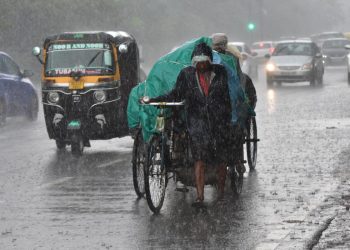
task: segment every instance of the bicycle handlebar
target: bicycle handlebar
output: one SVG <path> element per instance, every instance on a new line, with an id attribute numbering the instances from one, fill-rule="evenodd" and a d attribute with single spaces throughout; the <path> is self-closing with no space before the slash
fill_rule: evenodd
<path id="1" fill-rule="evenodd" d="M 183 101 L 181 102 L 153 102 L 142 104 L 145 105 L 156 106 L 160 107 L 165 106 L 183 106 L 185 102 Z"/>

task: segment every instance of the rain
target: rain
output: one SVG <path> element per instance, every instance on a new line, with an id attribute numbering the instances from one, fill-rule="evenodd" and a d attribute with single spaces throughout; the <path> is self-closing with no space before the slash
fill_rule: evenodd
<path id="1" fill-rule="evenodd" d="M 350 249 L 350 183 L 349 179 L 350 147 L 350 21 L 348 0 L 221 0 L 217 1 L 123 0 L 78 1 L 74 0 L 0 0 L 0 249 L 258 249 Z M 204 170 L 204 196 L 198 190 L 200 163 Z M 210 63 L 204 71 L 199 70 L 202 62 Z M 224 51 L 220 51 L 222 40 L 226 38 Z M 208 78 L 204 73 L 206 69 L 213 74 Z M 220 172 L 227 180 L 222 185 Z M 195 54 L 199 44 L 202 50 Z"/>

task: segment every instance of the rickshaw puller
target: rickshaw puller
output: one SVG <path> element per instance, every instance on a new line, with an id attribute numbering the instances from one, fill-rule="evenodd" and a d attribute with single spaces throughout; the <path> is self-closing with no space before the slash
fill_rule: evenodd
<path id="1" fill-rule="evenodd" d="M 149 102 L 174 101 L 185 101 L 186 124 L 189 135 L 192 154 L 194 162 L 197 197 L 193 205 L 196 206 L 201 206 L 204 199 L 205 168 L 212 167 L 216 167 L 217 171 L 219 192 L 219 197 L 223 196 L 227 171 L 226 167 L 228 153 L 226 149 L 227 133 L 231 120 L 231 107 L 229 95 L 227 73 L 225 69 L 222 65 L 212 64 L 213 57 L 211 48 L 204 43 L 200 43 L 195 48 L 192 54 L 192 65 L 183 69 L 179 74 L 174 89 L 165 95 L 149 99 Z"/>

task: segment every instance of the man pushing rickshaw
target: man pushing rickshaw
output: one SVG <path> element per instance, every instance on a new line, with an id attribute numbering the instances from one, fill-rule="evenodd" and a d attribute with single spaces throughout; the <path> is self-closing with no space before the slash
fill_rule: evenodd
<path id="1" fill-rule="evenodd" d="M 236 107 L 247 101 L 240 85 L 234 60 L 231 56 L 220 55 L 211 49 L 211 38 L 202 38 L 188 43 L 162 58 L 154 67 L 146 81 L 133 91 L 129 100 L 128 114 L 130 118 L 129 126 L 134 129 L 139 128 L 137 135 L 143 137 L 144 141 L 148 141 L 147 147 L 136 145 L 139 149 L 140 154 L 134 154 L 133 166 L 135 190 L 140 197 L 145 191 L 148 204 L 153 212 L 158 213 L 163 203 L 168 176 L 171 172 L 175 178 L 186 185 L 195 186 L 197 190 L 197 196 L 193 204 L 196 208 L 204 205 L 204 184 L 217 184 L 219 192 L 219 198 L 223 197 L 226 177 L 229 169 L 233 189 L 237 191 L 238 178 L 242 182 L 245 169 L 243 163 L 238 161 L 239 157 L 232 157 L 234 150 L 237 130 L 232 121 L 233 109 L 236 113 Z M 159 84 L 152 84 L 161 78 L 157 73 L 166 63 L 167 67 L 161 76 L 178 73 L 174 82 L 167 87 L 167 79 Z M 139 109 L 140 114 L 136 115 L 135 97 L 143 97 Z M 182 104 L 184 105 L 179 115 L 174 116 L 175 112 L 170 108 Z M 182 130 L 174 126 L 176 119 L 182 119 L 184 124 Z M 208 177 L 209 173 L 216 175 L 216 181 L 209 181 Z M 162 93 L 157 91 L 164 86 L 169 89 Z M 188 63 L 188 55 L 191 51 L 190 63 Z M 192 178 L 183 174 L 187 172 Z"/>

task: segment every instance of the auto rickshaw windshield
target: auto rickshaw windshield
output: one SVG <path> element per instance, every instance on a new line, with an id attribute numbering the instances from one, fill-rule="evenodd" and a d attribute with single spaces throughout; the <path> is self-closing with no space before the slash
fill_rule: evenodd
<path id="1" fill-rule="evenodd" d="M 72 72 L 80 72 L 84 75 L 107 75 L 114 74 L 115 69 L 113 57 L 113 53 L 109 44 L 101 43 L 69 43 L 65 44 L 59 43 L 61 44 L 52 44 L 48 47 L 45 68 L 45 76 L 64 76 L 68 75 Z"/>

